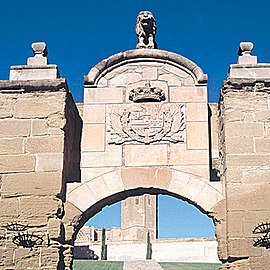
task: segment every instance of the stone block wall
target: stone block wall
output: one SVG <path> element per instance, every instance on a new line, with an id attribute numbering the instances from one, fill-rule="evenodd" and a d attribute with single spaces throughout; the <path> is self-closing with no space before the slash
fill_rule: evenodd
<path id="1" fill-rule="evenodd" d="M 139 55 L 137 60 L 129 63 L 125 62 L 109 68 L 100 76 L 95 85 L 89 85 L 88 81 L 91 74 L 95 69 L 94 67 L 86 77 L 83 116 L 84 122 L 82 144 L 82 182 L 88 181 L 117 167 L 133 167 L 170 166 L 185 172 L 197 174 L 209 180 L 209 150 L 207 88 L 205 83 L 198 83 L 192 74 L 185 69 L 174 66 L 169 61 L 165 64 L 160 59 L 140 60 Z M 151 104 L 165 106 L 182 106 L 185 122 L 184 143 L 175 143 L 160 139 L 153 143 L 142 143 L 135 140 L 130 140 L 123 143 L 115 143 L 112 133 L 117 133 L 116 129 L 121 127 L 118 117 L 123 111 L 134 110 L 142 106 L 131 101 L 129 97 L 131 90 L 145 86 L 146 83 L 150 83 L 151 87 L 156 87 L 163 90 L 165 95 L 165 101 L 160 103 L 156 102 Z M 155 51 L 149 50 L 149 59 Z M 161 55 L 163 51 L 155 50 Z M 111 127 L 113 121 L 117 126 Z M 144 55 L 145 49 L 139 52 Z M 116 117 L 112 120 L 112 115 Z"/>
<path id="2" fill-rule="evenodd" d="M 226 240 L 226 251 L 227 255 L 223 258 L 224 262 L 224 269 L 230 266 L 230 269 L 269 269 L 269 250 L 262 246 L 257 246 L 255 243 L 259 237 L 264 237 L 265 233 L 254 233 L 255 228 L 260 224 L 269 222 L 270 212 L 269 208 L 270 198 L 270 190 L 269 186 L 270 182 L 270 153 L 269 142 L 270 138 L 269 129 L 270 110 L 269 103 L 270 98 L 269 93 L 269 83 L 266 78 L 262 81 L 249 71 L 247 67 L 242 67 L 241 75 L 244 69 L 247 75 L 246 78 L 236 78 L 234 67 L 232 66 L 227 80 L 223 86 L 219 103 L 220 119 L 220 153 L 222 160 L 222 180 L 224 181 L 226 194 L 226 233 L 223 235 Z M 241 65 L 236 67 L 241 70 Z"/>
<path id="3" fill-rule="evenodd" d="M 78 177 L 80 148 L 79 138 L 81 121 L 76 107 L 69 93 L 64 79 L 57 79 L 53 80 L 25 81 L 0 81 L 0 211 L 0 269 L 63 269 L 63 249 L 62 245 L 65 239 L 62 219 L 64 215 L 65 183 Z M 24 247 L 20 240 L 23 235 L 33 240 L 33 247 Z"/>

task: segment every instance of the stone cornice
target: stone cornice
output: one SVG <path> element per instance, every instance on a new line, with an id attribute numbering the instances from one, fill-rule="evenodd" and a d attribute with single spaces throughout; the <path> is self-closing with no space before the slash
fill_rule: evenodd
<path id="1" fill-rule="evenodd" d="M 97 65 L 90 70 L 88 74 L 84 77 L 84 81 L 85 85 L 89 85 L 96 86 L 100 78 L 117 67 L 121 65 L 132 63 L 148 61 L 165 63 L 170 64 L 183 69 L 187 71 L 195 80 L 198 84 L 202 84 L 207 82 L 207 74 L 205 74 L 199 66 L 190 60 L 178 54 L 171 52 L 163 50 L 153 49 L 136 49 L 115 54 L 97 64 Z"/>
<path id="2" fill-rule="evenodd" d="M 270 92 L 270 80 L 269 78 L 265 79 L 232 79 L 230 78 L 226 80 L 223 83 L 221 91 L 224 94 L 228 92 L 240 92 L 238 91 L 245 92 Z"/>
<path id="3" fill-rule="evenodd" d="M 0 91 L 1 93 L 12 92 L 20 92 L 41 91 L 69 91 L 67 83 L 65 79 L 61 78 L 60 79 L 46 80 L 0 80 Z"/>

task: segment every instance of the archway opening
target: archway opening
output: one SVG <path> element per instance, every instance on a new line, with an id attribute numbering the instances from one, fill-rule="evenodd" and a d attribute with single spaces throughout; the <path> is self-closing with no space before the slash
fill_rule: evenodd
<path id="1" fill-rule="evenodd" d="M 217 250 L 217 243 L 214 237 L 214 225 L 213 221 L 201 207 L 179 195 L 156 189 L 135 189 L 116 194 L 100 202 L 93 206 L 85 212 L 82 220 L 81 229 L 77 235 L 75 246 L 80 246 L 87 245 L 95 256 L 88 259 L 100 259 L 101 255 L 102 241 L 102 228 L 106 228 L 107 259 L 114 261 L 134 260 L 145 259 L 146 257 L 147 234 L 150 230 L 150 234 L 152 253 L 150 257 L 158 261 L 175 262 L 199 262 L 218 263 Z M 156 208 L 150 214 L 156 211 L 156 219 L 152 220 L 146 217 L 147 207 Z M 123 221 L 123 213 L 126 219 L 133 216 L 141 218 L 139 222 L 130 222 L 130 220 Z M 151 232 L 151 227 L 155 222 L 156 226 L 153 230 L 156 234 Z M 157 197 L 155 206 L 152 199 Z M 133 209 L 129 208 L 133 203 Z M 134 215 L 126 214 L 134 212 Z M 141 221 L 145 223 L 138 223 Z"/>

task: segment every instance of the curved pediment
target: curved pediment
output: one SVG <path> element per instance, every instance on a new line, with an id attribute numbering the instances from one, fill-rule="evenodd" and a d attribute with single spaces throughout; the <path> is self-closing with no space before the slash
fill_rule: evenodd
<path id="1" fill-rule="evenodd" d="M 104 60 L 100 62 L 91 69 L 84 79 L 85 85 L 97 85 L 100 79 L 110 72 L 117 68 L 130 64 L 143 63 L 147 63 L 151 62 L 163 64 L 177 68 L 183 71 L 192 77 L 194 84 L 203 84 L 207 82 L 207 76 L 198 65 L 193 62 L 185 57 L 175 53 L 163 50 L 153 49 L 136 49 L 115 54 Z"/>

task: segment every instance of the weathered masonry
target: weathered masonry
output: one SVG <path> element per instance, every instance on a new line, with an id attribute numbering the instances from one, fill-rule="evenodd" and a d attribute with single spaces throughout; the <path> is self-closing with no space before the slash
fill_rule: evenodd
<path id="1" fill-rule="evenodd" d="M 10 67 L 10 80 L 0 82 L 0 269 L 71 269 L 74 240 L 78 231 L 86 221 L 106 205 L 134 196 L 145 194 L 168 194 L 191 203 L 213 219 L 216 227 L 216 237 L 218 241 L 218 255 L 223 264 L 222 269 L 269 269 L 270 223 L 270 104 L 270 64 L 258 64 L 256 57 L 251 55 L 253 44 L 246 42 L 240 44 L 238 63 L 230 66 L 228 76 L 223 85 L 218 104 L 208 104 L 207 99 L 207 75 L 192 61 L 178 54 L 157 49 L 155 38 L 156 25 L 151 12 L 143 12 L 138 15 L 136 31 L 138 38 L 137 49 L 116 54 L 101 62 L 91 69 L 84 80 L 83 120 L 69 92 L 65 79 L 61 78 L 56 65 L 48 64 L 46 46 L 43 42 L 33 44 L 34 57 L 28 58 L 27 65 Z"/>

